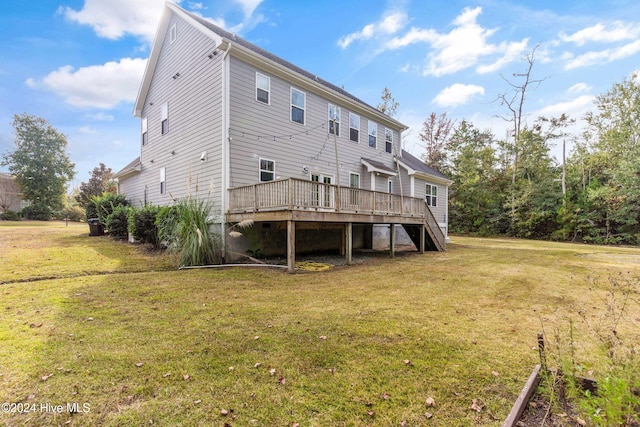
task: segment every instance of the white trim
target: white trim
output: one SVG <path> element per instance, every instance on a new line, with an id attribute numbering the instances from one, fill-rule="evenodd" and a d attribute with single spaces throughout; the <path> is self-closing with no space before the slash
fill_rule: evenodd
<path id="1" fill-rule="evenodd" d="M 356 188 L 360 189 L 361 187 L 361 178 L 360 173 L 353 172 L 349 172 L 349 188 Z M 358 187 L 352 187 L 351 184 L 351 178 L 353 175 L 358 176 Z"/>
<path id="2" fill-rule="evenodd" d="M 393 130 L 389 128 L 385 127 L 385 152 L 393 155 L 393 149 L 394 143 Z M 391 143 L 391 151 L 389 152 L 386 147 L 387 142 L 389 142 Z M 387 138 L 388 133 L 391 137 L 391 140 L 389 141 Z"/>
<path id="3" fill-rule="evenodd" d="M 396 172 L 383 169 L 376 167 L 363 158 L 362 160 L 361 158 L 361 164 L 365 166 L 367 168 L 367 172 L 374 172 L 385 175 L 390 176 L 397 176 Z"/>
<path id="4" fill-rule="evenodd" d="M 160 177 L 159 184 L 160 182 L 160 193 L 161 195 L 166 194 L 167 190 L 166 185 L 166 167 L 162 167 L 159 171 Z"/>
<path id="5" fill-rule="evenodd" d="M 338 106 L 329 102 L 328 104 L 328 108 L 327 112 L 328 116 L 328 121 L 329 123 L 327 127 L 327 130 L 330 135 L 334 135 L 331 131 L 330 125 L 331 125 L 333 118 L 331 114 L 331 107 L 333 107 L 336 115 L 337 132 L 335 136 L 339 138 L 340 136 L 340 125 L 341 119 L 340 121 L 341 110 L 340 106 Z"/>
<path id="6" fill-rule="evenodd" d="M 229 146 L 231 142 L 229 131 L 230 109 L 230 66 L 229 49 L 224 54 L 221 67 L 222 71 L 222 84 L 221 82 L 222 100 L 221 147 L 221 162 L 222 166 L 221 177 L 222 181 L 221 198 L 221 216 L 224 224 L 226 221 L 226 213 L 228 209 L 228 195 L 230 180 L 230 150 Z M 226 253 L 226 240 L 223 238 L 223 254 Z"/>
<path id="7" fill-rule="evenodd" d="M 409 197 L 415 197 L 415 177 L 414 175 L 410 175 L 409 177 L 410 187 L 410 193 Z"/>
<path id="8" fill-rule="evenodd" d="M 387 189 L 389 194 L 393 194 L 393 181 L 392 179 L 388 179 L 387 185 Z"/>

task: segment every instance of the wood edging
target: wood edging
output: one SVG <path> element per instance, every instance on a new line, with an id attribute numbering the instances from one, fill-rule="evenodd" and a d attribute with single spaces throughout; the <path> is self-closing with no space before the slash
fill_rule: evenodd
<path id="1" fill-rule="evenodd" d="M 537 364 L 522 390 L 518 398 L 514 404 L 510 413 L 502 425 L 502 427 L 514 427 L 517 422 L 519 421 L 522 414 L 531 397 L 536 389 L 540 381 L 540 374 L 541 366 Z"/>

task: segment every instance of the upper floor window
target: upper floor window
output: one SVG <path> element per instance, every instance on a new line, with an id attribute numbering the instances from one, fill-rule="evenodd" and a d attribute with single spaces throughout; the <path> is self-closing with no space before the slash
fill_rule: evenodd
<path id="1" fill-rule="evenodd" d="M 161 109 L 161 134 L 163 135 L 167 134 L 169 130 L 168 119 L 168 103 L 163 103 Z"/>
<path id="2" fill-rule="evenodd" d="M 340 108 L 332 104 L 328 104 L 328 118 L 329 124 L 328 128 L 329 130 L 329 134 L 334 134 L 334 122 L 335 124 L 335 135 L 338 136 L 340 135 Z"/>
<path id="3" fill-rule="evenodd" d="M 273 181 L 275 178 L 275 162 L 271 160 L 259 158 L 259 182 Z"/>
<path id="4" fill-rule="evenodd" d="M 391 130 L 386 128 L 385 129 L 385 150 L 388 154 L 393 152 L 393 134 Z"/>
<path id="5" fill-rule="evenodd" d="M 305 93 L 294 88 L 291 88 L 291 120 L 304 125 L 305 123 L 305 115 L 306 97 Z"/>
<path id="6" fill-rule="evenodd" d="M 373 148 L 376 148 L 377 144 L 377 125 L 375 122 L 369 121 L 368 124 L 368 138 L 369 146 Z"/>
<path id="7" fill-rule="evenodd" d="M 177 38 L 177 29 L 176 24 L 175 24 L 170 27 L 170 44 L 172 44 Z"/>
<path id="8" fill-rule="evenodd" d="M 147 123 L 147 117 L 143 117 L 141 120 L 141 130 L 142 144 L 143 146 L 147 144 L 148 140 L 148 135 L 147 130 L 148 132 Z"/>
<path id="9" fill-rule="evenodd" d="M 167 168 L 163 167 L 160 170 L 160 194 L 165 194 L 166 192 L 166 169 Z"/>
<path id="10" fill-rule="evenodd" d="M 358 115 L 351 113 L 349 113 L 349 136 L 350 140 L 355 142 L 359 142 L 360 117 Z"/>
<path id="11" fill-rule="evenodd" d="M 256 72 L 256 100 L 262 102 L 266 104 L 270 104 L 270 78 L 266 76 Z"/>
<path id="12" fill-rule="evenodd" d="M 437 206 L 437 186 L 429 184 L 426 184 L 425 194 L 425 198 L 428 206 L 435 207 Z"/>

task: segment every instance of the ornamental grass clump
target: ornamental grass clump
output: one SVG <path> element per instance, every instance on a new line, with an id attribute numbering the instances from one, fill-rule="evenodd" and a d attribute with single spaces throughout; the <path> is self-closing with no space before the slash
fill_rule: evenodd
<path id="1" fill-rule="evenodd" d="M 187 197 L 174 206 L 161 211 L 158 216 L 157 221 L 160 241 L 170 250 L 177 254 L 180 266 L 194 266 L 215 264 L 220 262 L 219 250 L 219 237 L 210 230 L 214 222 L 211 216 L 212 205 L 210 201 Z"/>

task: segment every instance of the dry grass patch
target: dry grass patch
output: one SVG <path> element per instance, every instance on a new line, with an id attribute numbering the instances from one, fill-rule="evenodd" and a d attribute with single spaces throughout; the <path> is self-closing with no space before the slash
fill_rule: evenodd
<path id="1" fill-rule="evenodd" d="M 72 425 L 228 425 L 374 426 L 421 425 L 500 425 L 537 360 L 535 342 L 542 320 L 551 328 L 575 307 L 593 303 L 594 284 L 585 278 L 621 273 L 637 275 L 640 265 L 587 254 L 612 253 L 624 258 L 640 256 L 637 250 L 509 240 L 454 238 L 447 252 L 409 255 L 321 272 L 291 275 L 267 270 L 203 270 L 113 274 L 0 285 L 3 302 L 0 333 L 0 401 L 63 404 L 67 402 L 90 403 L 90 413 L 53 415 L 49 413 L 3 414 L 9 425 L 58 425 L 70 420 Z M 586 340 L 579 354 L 584 363 L 597 365 Z M 426 407 L 425 400 L 433 397 L 436 406 Z M 81 246 L 85 240 L 70 236 Z M 474 398 L 480 411 L 471 408 Z"/>

